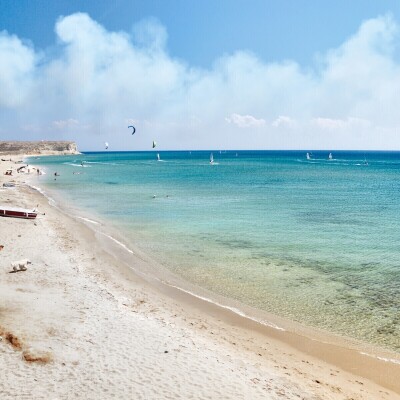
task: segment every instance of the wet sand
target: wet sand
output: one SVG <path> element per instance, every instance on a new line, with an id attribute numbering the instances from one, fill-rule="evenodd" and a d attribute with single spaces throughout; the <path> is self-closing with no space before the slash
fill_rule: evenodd
<path id="1" fill-rule="evenodd" d="M 35 175 L 16 174 L 17 163 L 0 162 L 0 184 L 16 180 L 16 188 L 0 188 L 0 204 L 32 208 L 38 204 L 39 216 L 33 220 L 0 217 L 0 245 L 5 246 L 0 252 L 0 335 L 1 367 L 0 390 L 3 399 L 83 398 L 88 399 L 130 398 L 141 399 L 300 399 L 400 399 L 400 365 L 364 355 L 362 351 L 371 355 L 372 349 L 271 316 L 267 319 L 286 330 L 281 330 L 263 325 L 176 288 L 175 281 L 168 276 L 161 280 L 152 278 L 145 253 L 127 251 L 102 233 L 102 227 L 67 215 L 49 204 L 47 198 L 23 183 Z M 26 258 L 31 261 L 26 271 L 12 273 L 11 263 Z M 12 166 L 15 172 L 12 176 L 5 176 L 4 171 Z M 372 353 L 391 358 L 391 353 Z M 199 293 L 207 299 L 208 293 Z M 226 299 L 217 299 L 222 305 Z M 249 314 L 255 312 L 241 308 Z"/>

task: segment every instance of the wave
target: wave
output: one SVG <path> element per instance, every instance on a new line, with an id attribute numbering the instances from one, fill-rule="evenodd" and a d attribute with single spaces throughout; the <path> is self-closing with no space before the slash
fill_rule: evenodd
<path id="1" fill-rule="evenodd" d="M 95 221 L 88 218 L 77 216 L 77 218 L 81 219 L 88 222 L 98 225 L 100 225 L 100 223 Z"/>
<path id="2" fill-rule="evenodd" d="M 82 165 L 83 164 L 68 163 L 66 162 L 62 164 L 67 165 L 69 165 L 79 167 L 91 167 L 89 166 L 84 164 Z"/>
<path id="3" fill-rule="evenodd" d="M 400 361 L 399 359 L 387 358 L 380 356 L 378 356 L 363 352 L 360 352 L 360 354 L 377 359 L 385 362 L 389 362 L 395 364 L 399 364 L 400 366 Z"/>
<path id="4" fill-rule="evenodd" d="M 120 164 L 108 162 L 101 162 L 89 161 L 85 161 L 85 164 L 94 164 L 109 165 L 113 165 L 117 166 L 118 165 L 122 165 Z"/>
<path id="5" fill-rule="evenodd" d="M 326 160 L 322 159 L 318 160 L 319 159 L 313 160 L 305 160 L 297 159 L 296 161 L 301 163 L 314 164 L 324 165 L 343 166 L 362 166 L 367 165 L 363 162 L 358 162 L 347 160 L 340 160 L 336 159 L 332 160 Z"/>
<path id="6" fill-rule="evenodd" d="M 237 308 L 225 305 L 218 302 L 214 301 L 209 298 L 202 296 L 196 294 L 192 292 L 175 285 L 173 285 L 163 280 L 161 280 L 153 276 L 153 279 L 159 280 L 162 283 L 168 286 L 176 289 L 202 300 L 215 305 L 224 309 L 226 309 L 242 317 L 271 328 L 282 331 L 286 331 L 285 329 L 269 321 L 266 321 L 261 319 L 255 318 L 245 313 L 241 310 Z M 133 254 L 135 253 L 123 243 L 116 239 L 112 236 L 99 231 L 95 231 L 106 237 L 113 241 L 130 253 Z M 94 222 L 93 220 L 89 222 Z M 85 218 L 79 217 L 83 219 Z"/>
<path id="7" fill-rule="evenodd" d="M 135 253 L 124 244 L 113 237 L 109 235 L 99 231 L 96 231 L 97 233 L 102 234 L 102 235 L 107 237 L 116 243 L 127 251 L 132 254 L 134 254 Z"/>
<path id="8" fill-rule="evenodd" d="M 171 284 L 165 281 L 161 281 L 166 285 L 181 291 L 199 299 L 218 306 L 224 309 L 226 309 L 244 318 L 248 319 L 265 326 L 278 330 L 282 331 L 286 331 L 285 329 L 269 321 L 267 321 L 250 316 L 239 309 L 234 307 L 228 306 L 212 300 L 206 297 L 198 295 L 192 292 Z"/>
<path id="9" fill-rule="evenodd" d="M 57 203 L 56 202 L 53 198 L 48 195 L 45 191 L 38 187 L 33 185 L 27 185 L 30 187 L 35 190 L 41 194 L 47 199 L 49 204 L 53 206 L 56 206 Z"/>

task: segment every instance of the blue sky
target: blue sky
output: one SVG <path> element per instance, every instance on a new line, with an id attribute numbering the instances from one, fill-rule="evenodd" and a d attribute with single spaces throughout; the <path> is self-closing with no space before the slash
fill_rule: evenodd
<path id="1" fill-rule="evenodd" d="M 25 140 L 66 139 L 76 140 L 81 149 L 101 149 L 106 140 L 114 150 L 148 149 L 153 139 L 158 141 L 160 149 L 232 148 L 377 149 L 399 149 L 398 131 L 400 120 L 397 116 L 397 94 L 400 87 L 399 41 L 400 3 L 396 1 L 244 1 L 240 0 L 200 1 L 130 1 L 126 0 L 100 1 L 61 0 L 54 2 L 38 0 L 0 0 L 0 96 L 0 138 Z M 135 141 L 127 137 L 129 124 L 137 126 Z"/>
<path id="2" fill-rule="evenodd" d="M 168 34 L 168 51 L 171 56 L 180 58 L 194 65 L 208 67 L 221 55 L 239 50 L 249 50 L 255 53 L 264 61 L 280 61 L 286 59 L 292 59 L 303 65 L 311 65 L 316 54 L 338 46 L 357 30 L 362 21 L 390 12 L 395 15 L 400 15 L 400 2 L 396 1 L 355 0 L 349 1 L 338 0 L 332 1 L 308 0 L 275 1 L 261 0 L 142 0 L 138 1 L 126 0 L 100 0 L 96 1 L 68 0 L 47 1 L 43 0 L 0 0 L 0 28 L 32 41 L 35 47 L 44 48 L 55 45 L 54 25 L 58 17 L 72 14 L 79 11 L 87 13 L 108 30 L 131 32 L 136 23 L 149 17 L 155 17 L 166 27 Z"/>

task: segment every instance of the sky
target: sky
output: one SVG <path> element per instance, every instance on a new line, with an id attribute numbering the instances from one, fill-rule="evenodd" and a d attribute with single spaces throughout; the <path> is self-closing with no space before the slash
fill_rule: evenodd
<path id="1" fill-rule="evenodd" d="M 40 0 L 0 0 L 0 140 L 75 140 L 80 150 L 104 150 L 107 141 L 111 150 L 151 150 L 153 139 L 159 150 L 210 149 L 294 149 L 315 150 L 319 149 L 400 150 L 400 114 L 398 110 L 400 90 L 400 2 L 357 0 L 348 1 L 284 0 L 119 0 L 107 1 L 59 0 L 55 2 Z M 133 136 L 128 125 L 137 127 Z"/>

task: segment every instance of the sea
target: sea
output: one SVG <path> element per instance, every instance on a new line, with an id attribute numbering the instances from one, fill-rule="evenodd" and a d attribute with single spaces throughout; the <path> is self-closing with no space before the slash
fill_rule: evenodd
<path id="1" fill-rule="evenodd" d="M 38 167 L 47 174 L 38 176 L 37 183 L 46 193 L 55 193 L 67 203 L 115 227 L 122 233 L 125 245 L 140 249 L 180 279 L 241 304 L 320 329 L 400 353 L 400 152 L 368 152 L 334 151 L 330 160 L 328 151 L 311 151 L 308 159 L 305 151 L 209 151 L 88 152 L 80 155 L 32 157 L 28 162 Z"/>

